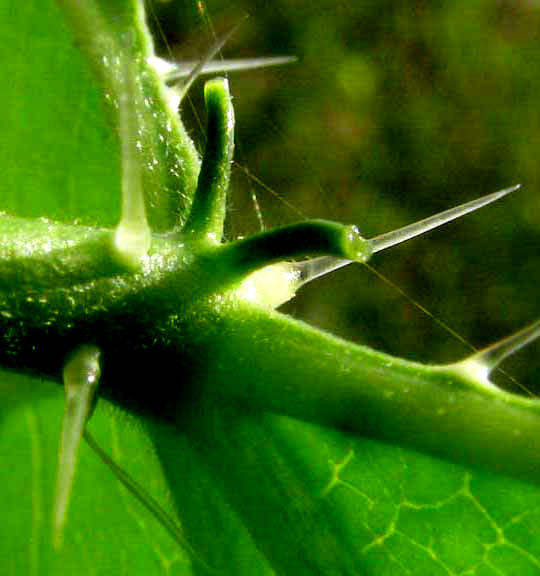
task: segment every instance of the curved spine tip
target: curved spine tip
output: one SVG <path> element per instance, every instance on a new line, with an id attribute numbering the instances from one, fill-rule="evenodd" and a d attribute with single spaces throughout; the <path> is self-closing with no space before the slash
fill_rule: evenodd
<path id="1" fill-rule="evenodd" d="M 540 320 L 539 320 L 511 335 L 470 356 L 456 365 L 466 369 L 474 369 L 476 372 L 481 371 L 484 375 L 483 379 L 487 379 L 492 372 L 508 357 L 531 343 L 540 337 Z"/>

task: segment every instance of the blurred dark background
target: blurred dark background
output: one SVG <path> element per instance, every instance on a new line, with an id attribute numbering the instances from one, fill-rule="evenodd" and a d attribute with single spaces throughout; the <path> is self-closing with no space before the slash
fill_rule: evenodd
<path id="1" fill-rule="evenodd" d="M 225 58 L 291 54 L 299 61 L 286 67 L 230 75 L 237 120 L 237 149 L 228 227 L 230 237 L 260 230 L 255 198 L 267 228 L 309 217 L 320 217 L 357 224 L 368 238 L 520 181 L 523 190 L 459 222 L 376 256 L 371 264 L 400 289 L 393 288 L 364 267 L 354 265 L 305 287 L 295 300 L 284 306 L 282 310 L 345 338 L 412 359 L 430 362 L 448 362 L 464 356 L 468 349 L 435 321 L 446 323 L 475 346 L 482 347 L 514 331 L 540 316 L 537 290 L 540 279 L 540 203 L 537 155 L 540 137 L 540 1 L 360 2 L 279 0 L 275 2 L 210 0 L 206 3 L 185 0 L 180 2 L 153 2 L 149 7 L 159 52 L 184 59 L 199 58 L 217 38 L 246 15 L 250 16 L 222 51 Z M 537 343 L 505 363 L 503 367 L 525 387 L 540 393 L 540 347 Z M 202 146 L 198 114 L 204 117 L 199 80 L 181 110 L 194 138 Z M 515 390 L 516 383 L 497 376 L 499 382 Z M 423 312 L 410 299 L 422 304 L 433 317 Z M 258 179 L 248 178 L 246 169 Z"/>

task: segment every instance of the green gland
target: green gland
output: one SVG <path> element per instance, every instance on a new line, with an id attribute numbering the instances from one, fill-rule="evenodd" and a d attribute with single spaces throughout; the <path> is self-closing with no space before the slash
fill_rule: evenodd
<path id="1" fill-rule="evenodd" d="M 204 92 L 207 111 L 207 121 L 206 148 L 198 180 L 197 188 L 189 217 L 184 227 L 184 232 L 199 238 L 206 238 L 215 244 L 222 240 L 227 194 L 229 185 L 230 171 L 234 148 L 234 113 L 227 79 L 217 78 L 206 83 Z"/>
<path id="2" fill-rule="evenodd" d="M 344 241 L 344 257 L 354 262 L 365 263 L 371 258 L 373 251 L 371 242 L 363 238 L 356 226 L 347 226 L 346 237 Z"/>

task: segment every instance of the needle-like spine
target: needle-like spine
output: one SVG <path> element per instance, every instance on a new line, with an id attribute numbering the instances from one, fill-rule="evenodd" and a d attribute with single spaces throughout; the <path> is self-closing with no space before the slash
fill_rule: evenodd
<path id="1" fill-rule="evenodd" d="M 294 56 L 279 56 L 212 60 L 206 61 L 208 54 L 200 60 L 187 60 L 179 62 L 173 62 L 154 56 L 149 61 L 168 85 L 192 76 L 194 70 L 198 67 L 198 77 L 202 76 L 259 69 L 284 65 L 296 62 L 298 58 Z M 215 56 L 213 48 L 211 58 Z"/>
<path id="2" fill-rule="evenodd" d="M 369 240 L 371 244 L 373 253 L 379 252 L 388 248 L 406 241 L 461 217 L 469 213 L 477 210 L 519 189 L 520 184 L 495 192 L 436 214 L 406 226 L 375 237 Z"/>
<path id="3" fill-rule="evenodd" d="M 73 485 L 80 445 L 86 424 L 92 412 L 95 395 L 100 376 L 100 350 L 93 345 L 83 345 L 75 350 L 66 362 L 63 372 L 63 377 L 65 393 L 65 403 L 58 459 L 55 499 L 53 541 L 57 549 L 62 546 L 64 528 L 66 523 L 68 507 Z"/>
<path id="4" fill-rule="evenodd" d="M 411 224 L 377 236 L 367 240 L 371 249 L 371 254 L 381 251 L 404 242 L 479 209 L 519 189 L 522 186 L 518 184 L 484 196 L 436 214 Z M 299 274 L 299 287 L 320 277 L 352 263 L 354 261 L 330 256 L 324 256 L 298 262 L 294 265 Z"/>
<path id="5" fill-rule="evenodd" d="M 171 69 L 165 74 L 164 79 L 165 83 L 170 84 L 169 91 L 174 94 L 174 98 L 170 98 L 176 102 L 176 108 L 180 104 L 195 80 L 204 73 L 205 68 L 220 51 L 243 23 L 243 19 L 228 31 L 210 47 L 200 60 L 191 68 L 187 74 L 174 74 Z M 174 68 L 178 70 L 179 66 Z M 156 65 L 156 60 L 153 64 Z"/>
<path id="6" fill-rule="evenodd" d="M 531 343 L 540 337 L 540 320 L 537 321 L 509 336 L 468 357 L 464 360 L 453 365 L 457 369 L 473 375 L 474 380 L 489 388 L 495 387 L 489 378 L 492 372 L 508 357 Z"/>
<path id="7" fill-rule="evenodd" d="M 132 61 L 133 43 L 133 34 L 126 34 L 124 52 L 119 68 L 121 77 L 122 91 L 118 99 L 119 127 L 122 161 L 122 216 L 115 233 L 115 246 L 121 258 L 131 265 L 136 267 L 140 265 L 140 260 L 147 254 L 151 244 L 151 232 L 147 222 L 139 156 L 138 111 L 141 90 L 137 85 L 138 80 L 135 71 L 135 65 Z"/>

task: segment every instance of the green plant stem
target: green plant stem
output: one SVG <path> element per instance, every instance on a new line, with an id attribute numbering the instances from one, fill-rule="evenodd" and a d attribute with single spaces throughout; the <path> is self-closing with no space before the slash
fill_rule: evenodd
<path id="1" fill-rule="evenodd" d="M 16 346 L 16 369 L 30 368 L 58 381 L 62 359 L 76 342 L 91 337 L 103 352 L 103 376 L 99 393 L 125 409 L 157 419 L 171 421 L 181 428 L 184 417 L 210 398 L 223 405 L 245 405 L 251 410 L 268 411 L 347 430 L 387 442 L 403 444 L 443 457 L 537 482 L 540 477 L 540 407 L 536 401 L 473 385 L 467 377 L 451 367 L 428 366 L 403 360 L 346 342 L 279 314 L 231 298 L 228 303 L 200 303 L 183 316 L 156 323 L 155 309 L 139 317 L 117 311 L 72 328 L 43 328 L 40 339 L 36 330 L 20 328 L 17 343 L 7 342 L 0 360 L 6 366 L 13 365 L 13 355 Z M 151 337 L 158 342 L 153 348 L 144 347 Z M 6 330 L 9 318 L 1 321 Z"/>
<path id="2" fill-rule="evenodd" d="M 206 356 L 212 359 L 204 378 L 204 394 L 214 394 L 224 402 L 234 399 L 256 408 L 349 430 L 387 442 L 402 444 L 443 457 L 538 482 L 540 478 L 540 406 L 538 402 L 491 389 L 477 389 L 450 367 L 429 366 L 398 359 L 368 348 L 351 344 L 280 315 L 241 306 L 215 320 L 213 336 L 205 337 L 210 349 Z"/>
<path id="3" fill-rule="evenodd" d="M 20 239 L 0 263 L 9 279 L 9 268 L 28 273 L 27 288 L 12 293 L 6 286 L 0 294 L 1 365 L 19 370 L 27 370 L 59 381 L 64 361 L 76 346 L 90 343 L 102 350 L 103 366 L 100 393 L 125 409 L 182 425 L 182 415 L 197 406 L 202 394 L 223 403 L 243 403 L 256 410 L 273 412 L 341 428 L 389 442 L 405 444 L 448 458 L 537 481 L 540 477 L 540 403 L 485 386 L 477 374 L 460 366 L 431 366 L 410 362 L 340 340 L 262 306 L 244 301 L 234 289 L 250 269 L 237 253 L 256 259 L 249 266 L 263 266 L 270 257 L 280 258 L 316 248 L 323 238 L 322 250 L 348 251 L 349 243 L 348 227 L 318 221 L 284 228 L 222 247 L 181 247 L 181 237 L 155 238 L 153 253 L 143 273 L 116 272 L 111 259 L 110 275 L 89 281 L 84 263 L 101 269 L 109 252 L 101 250 L 110 239 L 110 232 L 43 222 L 38 224 L 6 217 L 3 221 L 8 236 Z M 30 247 L 36 250 L 30 258 L 23 256 Z M 40 235 L 39 226 L 47 229 Z"/>

